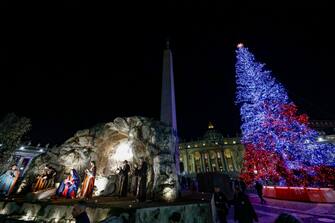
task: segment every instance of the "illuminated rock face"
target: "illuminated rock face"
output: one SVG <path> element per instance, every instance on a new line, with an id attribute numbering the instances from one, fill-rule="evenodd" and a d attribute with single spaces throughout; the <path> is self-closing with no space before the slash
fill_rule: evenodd
<path id="1" fill-rule="evenodd" d="M 160 122 L 151 119 L 140 117 L 130 117 L 126 118 L 117 118 L 112 122 L 96 126 L 92 128 L 79 131 L 71 138 L 67 140 L 64 144 L 57 148 L 36 159 L 28 172 L 25 180 L 21 187 L 24 191 L 24 184 L 29 185 L 38 172 L 43 168 L 45 164 L 50 164 L 56 168 L 58 172 L 58 181 L 62 181 L 72 168 L 76 169 L 83 178 L 84 171 L 88 166 L 91 160 L 96 161 L 97 167 L 96 188 L 95 195 L 107 195 L 117 191 L 116 181 L 117 169 L 125 159 L 129 161 L 131 168 L 135 164 L 139 165 L 139 158 L 143 157 L 148 164 L 148 177 L 147 185 L 148 191 L 147 195 L 155 199 L 162 199 L 171 201 L 175 199 L 177 194 L 178 182 L 176 172 L 176 168 L 173 157 L 169 149 L 172 142 L 172 136 L 170 136 L 170 128 Z"/>

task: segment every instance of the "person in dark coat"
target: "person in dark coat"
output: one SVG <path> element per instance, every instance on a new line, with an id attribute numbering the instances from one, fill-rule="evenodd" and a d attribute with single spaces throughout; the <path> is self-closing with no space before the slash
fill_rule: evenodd
<path id="1" fill-rule="evenodd" d="M 240 223 L 253 223 L 254 221 L 258 222 L 258 218 L 256 213 L 250 201 L 248 196 L 238 187 L 236 187 L 235 190 L 234 201 L 235 205 L 234 210 L 234 220 Z"/>
<path id="2" fill-rule="evenodd" d="M 135 197 L 137 195 L 137 191 L 139 180 L 139 170 L 137 165 L 135 164 L 134 166 L 132 178 L 132 186 L 131 191 Z"/>
<path id="3" fill-rule="evenodd" d="M 290 214 L 286 213 L 281 213 L 276 219 L 274 223 L 301 223 L 301 220 L 300 220 L 294 216 Z"/>
<path id="4" fill-rule="evenodd" d="M 181 214 L 178 212 L 173 212 L 171 216 L 169 218 L 169 223 L 179 223 L 181 219 Z"/>
<path id="5" fill-rule="evenodd" d="M 227 218 L 228 211 L 229 209 L 228 200 L 223 192 L 220 191 L 220 187 L 219 186 L 215 186 L 214 189 L 214 195 L 213 193 L 215 203 L 217 220 L 219 220 L 220 223 L 225 223 L 227 222 L 226 218 Z"/>
<path id="6" fill-rule="evenodd" d="M 84 201 L 80 201 L 76 204 L 75 204 L 72 210 L 72 216 L 75 218 L 76 222 L 77 223 L 90 223 L 90 221 L 86 211 L 86 203 Z"/>
<path id="7" fill-rule="evenodd" d="M 127 196 L 128 188 L 128 174 L 130 171 L 130 167 L 127 160 L 126 160 L 123 162 L 124 164 L 120 171 L 120 195 L 121 197 L 125 197 Z"/>
<path id="8" fill-rule="evenodd" d="M 240 179 L 240 186 L 242 191 L 245 192 L 247 188 L 246 184 L 245 183 L 241 177 Z"/>
<path id="9" fill-rule="evenodd" d="M 255 188 L 260 199 L 262 204 L 265 204 L 266 202 L 264 198 L 263 197 L 263 186 L 258 180 L 255 185 Z"/>
<path id="10" fill-rule="evenodd" d="M 139 174 L 139 180 L 137 194 L 137 201 L 142 202 L 144 202 L 146 199 L 147 187 L 146 189 L 147 177 L 147 165 L 146 161 L 142 158 L 140 160 L 140 168 L 138 172 Z"/>

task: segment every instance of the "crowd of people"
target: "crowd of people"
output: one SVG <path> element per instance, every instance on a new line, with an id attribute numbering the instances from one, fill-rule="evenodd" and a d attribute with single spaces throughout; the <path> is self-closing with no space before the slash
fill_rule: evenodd
<path id="1" fill-rule="evenodd" d="M 235 222 L 242 223 L 249 223 L 258 222 L 258 217 L 256 212 L 246 192 L 246 185 L 242 180 L 238 180 L 233 183 L 233 189 L 234 193 L 233 200 L 228 200 L 225 194 L 221 190 L 219 185 L 214 186 L 213 198 L 215 205 L 215 223 L 226 223 L 229 210 L 234 205 L 234 214 L 233 214 Z M 285 213 L 281 213 L 276 219 L 274 223 L 299 223 L 302 222 L 292 215 Z M 260 200 L 260 204 L 266 204 L 262 191 L 263 191 L 263 184 L 258 180 L 255 184 L 255 189 Z"/>

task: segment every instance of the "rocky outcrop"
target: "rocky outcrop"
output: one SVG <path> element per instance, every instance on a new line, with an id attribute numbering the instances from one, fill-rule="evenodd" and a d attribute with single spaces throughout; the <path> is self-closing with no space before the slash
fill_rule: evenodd
<path id="1" fill-rule="evenodd" d="M 43 169 L 46 164 L 52 165 L 58 172 L 58 182 L 65 178 L 72 168 L 76 169 L 83 178 L 84 171 L 88 166 L 91 160 L 96 161 L 97 165 L 96 190 L 94 195 L 108 195 L 117 192 L 117 168 L 121 165 L 123 160 L 127 159 L 130 163 L 130 165 L 139 164 L 139 158 L 143 157 L 148 162 L 148 195 L 156 199 L 173 200 L 177 197 L 178 183 L 176 172 L 176 168 L 173 155 L 170 150 L 170 148 L 174 140 L 170 134 L 171 128 L 159 122 L 151 119 L 140 117 L 130 117 L 126 118 L 117 118 L 112 122 L 98 125 L 92 128 L 79 131 L 62 145 L 49 151 L 45 154 L 35 159 L 28 172 L 26 178 L 21 186 L 20 191 L 24 191 L 24 189 L 29 187 L 36 175 Z"/>

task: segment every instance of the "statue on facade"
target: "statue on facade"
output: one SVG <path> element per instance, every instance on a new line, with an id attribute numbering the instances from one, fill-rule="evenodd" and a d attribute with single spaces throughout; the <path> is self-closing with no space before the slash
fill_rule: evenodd
<path id="1" fill-rule="evenodd" d="M 13 165 L 12 167 L 3 174 L 0 177 L 0 194 L 3 195 L 7 196 L 11 194 L 12 193 L 18 179 L 20 175 L 20 172 L 16 165 Z"/>
<path id="2" fill-rule="evenodd" d="M 121 197 L 125 197 L 127 196 L 128 188 L 128 174 L 130 171 L 130 167 L 127 160 L 126 159 L 123 163 L 122 169 L 121 167 L 119 174 L 120 176 L 119 190 L 119 194 Z"/>
<path id="3" fill-rule="evenodd" d="M 61 197 L 69 198 L 73 198 L 72 199 L 76 197 L 78 189 L 80 183 L 80 179 L 78 174 L 76 170 L 75 169 L 71 169 L 70 173 L 67 177 L 61 184 L 58 188 L 56 192 L 57 195 Z"/>
<path id="4" fill-rule="evenodd" d="M 85 177 L 83 182 L 81 188 L 79 195 L 80 198 L 91 198 L 93 193 L 94 187 L 95 178 L 96 174 L 96 165 L 95 161 L 91 161 L 90 164 L 90 168 L 85 170 Z"/>

